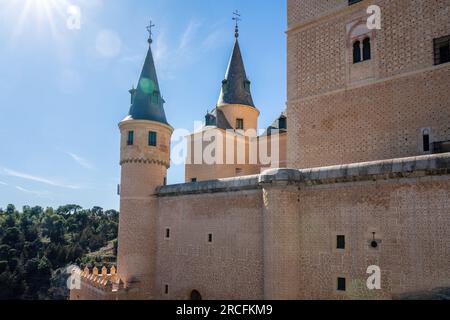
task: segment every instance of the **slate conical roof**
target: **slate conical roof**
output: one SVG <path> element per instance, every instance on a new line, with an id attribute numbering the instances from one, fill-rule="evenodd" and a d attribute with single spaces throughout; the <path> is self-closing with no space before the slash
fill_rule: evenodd
<path id="1" fill-rule="evenodd" d="M 151 40 L 149 40 L 149 47 L 139 80 L 137 88 L 130 91 L 132 95 L 130 110 L 128 116 L 123 120 L 147 120 L 159 122 L 168 125 L 164 109 L 164 104 L 165 102 L 161 95 L 151 47 Z"/>
<path id="2" fill-rule="evenodd" d="M 236 39 L 233 50 L 224 79 L 222 83 L 222 87 L 219 99 L 217 104 L 219 107 L 228 104 L 240 104 L 254 107 L 254 105 L 250 89 L 250 82 L 246 75 L 244 64 L 237 36 Z"/>

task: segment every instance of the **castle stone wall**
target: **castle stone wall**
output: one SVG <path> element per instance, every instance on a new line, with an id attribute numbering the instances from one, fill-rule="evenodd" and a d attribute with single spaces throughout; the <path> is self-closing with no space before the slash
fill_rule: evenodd
<path id="1" fill-rule="evenodd" d="M 307 10 L 308 6 L 313 6 L 326 16 L 322 19 L 316 17 L 308 23 L 291 28 L 288 32 L 288 124 L 289 128 L 288 145 L 288 166 L 298 168 L 317 167 L 347 163 L 405 157 L 423 154 L 421 132 L 427 127 L 431 134 L 431 142 L 450 140 L 448 124 L 450 117 L 450 93 L 447 86 L 450 81 L 450 64 L 434 66 L 433 39 L 450 35 L 449 0 L 429 1 L 398 0 L 390 1 L 374 1 L 364 1 L 348 7 L 347 1 L 289 1 L 289 7 L 293 14 Z M 360 33 L 371 38 L 372 59 L 356 64 L 352 63 L 352 40 Z M 382 30 L 364 30 L 367 18 L 366 9 L 370 4 L 378 4 L 382 10 Z M 330 12 L 323 10 L 322 5 L 330 6 Z"/>
<path id="2" fill-rule="evenodd" d="M 190 295 L 193 290 L 199 291 L 203 299 L 263 299 L 263 270 L 262 195 L 261 190 L 255 189 L 256 182 L 251 190 L 247 190 L 196 194 L 161 197 L 159 201 L 160 208 L 157 225 L 158 230 L 156 240 L 158 249 L 156 285 L 159 299 L 189 299 Z M 166 228 L 170 228 L 170 239 L 166 238 Z M 208 235 L 212 233 L 212 243 L 208 242 Z M 168 294 L 165 290 L 168 285 Z"/>

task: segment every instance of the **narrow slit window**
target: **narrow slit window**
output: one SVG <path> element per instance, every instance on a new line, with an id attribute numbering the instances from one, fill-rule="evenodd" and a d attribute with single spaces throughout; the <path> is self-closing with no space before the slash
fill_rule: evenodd
<path id="1" fill-rule="evenodd" d="M 165 285 L 165 290 L 164 291 L 166 295 L 169 294 L 169 286 L 167 285 Z"/>
<path id="2" fill-rule="evenodd" d="M 213 234 L 211 233 L 209 234 L 208 235 L 208 242 L 211 243 L 213 242 Z"/>
<path id="3" fill-rule="evenodd" d="M 423 134 L 423 151 L 425 152 L 429 152 L 430 150 L 430 135 L 429 130 L 424 130 L 422 136 Z"/>
<path id="4" fill-rule="evenodd" d="M 169 228 L 166 228 L 166 234 L 165 235 L 166 239 L 170 239 L 171 233 Z"/>

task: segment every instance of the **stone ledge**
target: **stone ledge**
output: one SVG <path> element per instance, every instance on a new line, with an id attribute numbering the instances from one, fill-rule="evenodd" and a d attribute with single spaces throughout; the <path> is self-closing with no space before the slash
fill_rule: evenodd
<path id="1" fill-rule="evenodd" d="M 335 166 L 318 168 L 304 169 L 300 170 L 296 169 L 270 169 L 259 175 L 240 177 L 166 186 L 157 188 L 156 193 L 158 197 L 197 194 L 228 192 L 259 189 L 271 185 L 275 186 L 278 185 L 284 186 L 291 185 L 304 186 L 321 185 L 363 181 L 372 181 L 442 175 L 450 175 L 450 152 L 445 154 L 418 156 L 420 157 L 403 158 Z"/>
<path id="2" fill-rule="evenodd" d="M 299 170 L 293 169 L 272 169 L 264 172 L 259 176 L 259 184 L 289 185 L 293 184 L 298 185 L 318 185 L 362 181 L 371 181 L 429 176 L 450 174 L 450 153 L 435 155 L 428 155 L 416 157 L 385 160 L 371 162 L 350 164 L 326 167 Z"/>
<path id="3" fill-rule="evenodd" d="M 231 192 L 256 189 L 258 188 L 258 175 L 254 175 L 252 176 L 238 177 L 234 178 L 213 180 L 201 182 L 190 183 L 171 185 L 156 188 L 156 195 L 160 197 L 169 196 L 173 196 L 195 194 L 217 193 L 224 192 Z"/>

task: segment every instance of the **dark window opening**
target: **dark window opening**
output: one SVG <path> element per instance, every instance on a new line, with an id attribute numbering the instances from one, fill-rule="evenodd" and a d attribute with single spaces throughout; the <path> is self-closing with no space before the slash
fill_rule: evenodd
<path id="1" fill-rule="evenodd" d="M 152 95 L 152 104 L 158 104 L 159 102 L 159 93 L 158 91 L 154 91 Z"/>
<path id="2" fill-rule="evenodd" d="M 127 145 L 131 146 L 132 145 L 134 144 L 134 131 L 129 131 L 128 134 Z"/>
<path id="3" fill-rule="evenodd" d="M 167 177 L 164 177 L 163 184 L 165 187 L 167 184 Z"/>
<path id="4" fill-rule="evenodd" d="M 197 182 L 197 178 L 191 178 L 191 182 L 193 183 Z"/>
<path id="5" fill-rule="evenodd" d="M 237 119 L 236 122 L 236 129 L 239 130 L 243 130 L 244 128 L 244 120 L 242 119 Z"/>
<path id="6" fill-rule="evenodd" d="M 213 235 L 211 233 L 209 234 L 208 235 L 208 242 L 211 243 L 212 243 L 213 239 Z"/>
<path id="7" fill-rule="evenodd" d="M 337 238 L 337 249 L 345 249 L 345 236 L 343 235 L 338 235 Z"/>
<path id="8" fill-rule="evenodd" d="M 370 38 L 365 38 L 363 41 L 363 61 L 370 60 L 371 58 L 371 42 Z"/>
<path id="9" fill-rule="evenodd" d="M 439 39 L 434 39 L 434 47 L 435 65 L 437 65 L 450 62 L 450 36 L 445 36 L 447 37 L 437 38 Z"/>
<path id="10" fill-rule="evenodd" d="M 157 133 L 155 132 L 150 131 L 148 137 L 148 145 L 151 146 L 155 146 L 156 148 L 157 144 Z"/>
<path id="11" fill-rule="evenodd" d="M 279 129 L 282 130 L 286 130 L 287 128 L 287 122 L 286 120 L 288 119 L 284 118 L 280 118 L 279 121 Z"/>
<path id="12" fill-rule="evenodd" d="M 165 293 L 166 295 L 169 294 L 169 286 L 167 285 L 165 285 Z"/>
<path id="13" fill-rule="evenodd" d="M 430 137 L 428 132 L 426 131 L 424 131 L 423 136 L 423 151 L 425 152 L 429 152 L 430 150 Z"/>
<path id="14" fill-rule="evenodd" d="M 353 63 L 355 64 L 361 62 L 361 45 L 360 41 L 355 41 L 353 45 Z"/>
<path id="15" fill-rule="evenodd" d="M 166 236 L 165 234 L 166 239 L 169 239 L 170 237 L 170 230 L 168 227 L 166 230 Z"/>
<path id="16" fill-rule="evenodd" d="M 191 293 L 190 298 L 190 300 L 197 301 L 202 300 L 202 296 L 201 295 L 197 290 L 193 290 Z"/>
<path id="17" fill-rule="evenodd" d="M 348 4 L 351 5 L 358 3 L 359 2 L 363 0 L 349 0 Z"/>
<path id="18" fill-rule="evenodd" d="M 251 82 L 247 80 L 244 82 L 244 89 L 248 92 L 250 92 L 250 88 Z"/>
<path id="19" fill-rule="evenodd" d="M 339 291 L 346 291 L 346 279 L 344 278 L 338 278 L 338 282 L 337 289 Z"/>
<path id="20" fill-rule="evenodd" d="M 225 80 L 223 81 L 222 82 L 222 90 L 225 94 L 228 90 L 228 82 L 229 81 Z"/>

